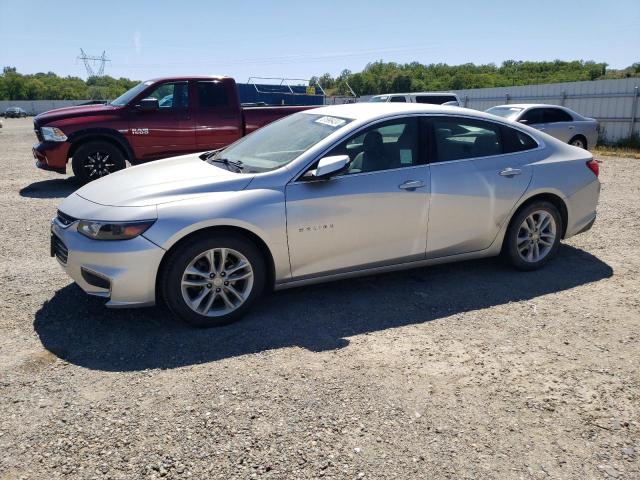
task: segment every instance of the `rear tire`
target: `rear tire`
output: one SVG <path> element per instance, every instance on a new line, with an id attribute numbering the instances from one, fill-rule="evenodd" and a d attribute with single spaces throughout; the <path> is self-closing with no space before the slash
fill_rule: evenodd
<path id="1" fill-rule="evenodd" d="M 569 142 L 570 145 L 578 147 L 586 150 L 587 148 L 587 143 L 586 138 L 581 135 L 575 135 Z"/>
<path id="2" fill-rule="evenodd" d="M 161 289 L 164 301 L 171 312 L 185 322 L 198 327 L 210 327 L 226 325 L 239 319 L 249 310 L 262 293 L 266 282 L 266 263 L 258 247 L 244 236 L 231 233 L 214 233 L 185 243 L 171 253 L 161 278 Z"/>
<path id="3" fill-rule="evenodd" d="M 562 219 L 558 210 L 552 203 L 545 201 L 535 201 L 521 210 L 512 218 L 505 237 L 504 252 L 505 256 L 514 267 L 521 270 L 535 270 L 545 265 L 556 255 L 559 245 L 563 230 Z"/>
<path id="4" fill-rule="evenodd" d="M 102 177 L 126 167 L 125 159 L 120 150 L 114 144 L 104 141 L 91 141 L 78 147 L 74 153 L 72 159 L 72 169 L 77 181 L 83 185 L 91 181 Z"/>

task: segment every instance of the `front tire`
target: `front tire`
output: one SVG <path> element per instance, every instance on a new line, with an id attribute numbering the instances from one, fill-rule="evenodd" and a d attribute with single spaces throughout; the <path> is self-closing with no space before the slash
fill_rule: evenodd
<path id="1" fill-rule="evenodd" d="M 558 210 L 552 203 L 544 201 L 536 201 L 519 211 L 511 220 L 505 239 L 504 251 L 509 262 L 516 268 L 522 270 L 534 270 L 540 268 L 550 261 L 556 254 L 558 249 L 563 230 L 562 219 Z"/>
<path id="2" fill-rule="evenodd" d="M 264 288 L 267 276 L 265 261 L 258 247 L 246 237 L 230 233 L 221 233 L 202 237 L 192 242 L 185 243 L 172 253 L 167 262 L 161 281 L 161 287 L 164 301 L 172 313 L 189 324 L 199 327 L 210 327 L 226 325 L 237 320 L 247 312 L 259 297 Z"/>
<path id="3" fill-rule="evenodd" d="M 72 166 L 73 172 L 78 182 L 85 184 L 91 181 L 102 177 L 119 170 L 124 169 L 126 165 L 124 157 L 119 149 L 111 143 L 103 141 L 92 141 L 79 146 L 73 154 L 72 161 Z"/>

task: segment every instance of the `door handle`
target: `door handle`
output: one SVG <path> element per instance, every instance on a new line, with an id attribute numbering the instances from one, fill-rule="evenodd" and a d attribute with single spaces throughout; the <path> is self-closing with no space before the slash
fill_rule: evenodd
<path id="1" fill-rule="evenodd" d="M 400 189 L 412 191 L 418 188 L 424 187 L 425 185 L 423 181 L 417 180 L 410 180 L 405 182 L 400 185 L 399 186 Z"/>
<path id="2" fill-rule="evenodd" d="M 569 129 L 572 130 L 575 128 L 573 125 L 568 126 Z"/>
<path id="3" fill-rule="evenodd" d="M 499 172 L 500 177 L 501 176 L 508 177 L 510 178 L 516 175 L 518 175 L 522 173 L 520 169 L 514 169 L 510 167 L 507 168 Z"/>

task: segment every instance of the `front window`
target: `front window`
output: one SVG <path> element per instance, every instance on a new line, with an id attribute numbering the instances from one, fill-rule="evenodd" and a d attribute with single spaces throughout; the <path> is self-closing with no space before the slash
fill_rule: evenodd
<path id="1" fill-rule="evenodd" d="M 389 97 L 387 96 L 374 96 L 368 101 L 371 102 L 387 102 Z"/>
<path id="2" fill-rule="evenodd" d="M 511 119 L 518 115 L 523 109 L 516 107 L 493 107 L 485 111 L 488 113 L 505 118 Z"/>
<path id="3" fill-rule="evenodd" d="M 261 128 L 216 154 L 211 160 L 227 159 L 231 162 L 240 163 L 245 173 L 271 171 L 288 164 L 310 148 L 330 135 L 348 124 L 352 120 L 327 115 L 311 114 L 301 112 L 286 117 L 278 121 Z"/>
<path id="4" fill-rule="evenodd" d="M 348 139 L 337 146 L 327 156 L 348 155 L 350 159 L 348 174 L 363 173 L 413 166 L 420 163 L 418 152 L 418 129 L 417 118 L 405 118 L 398 120 L 392 120 L 374 125 Z"/>
<path id="5" fill-rule="evenodd" d="M 158 100 L 160 109 L 184 108 L 188 108 L 188 82 L 177 82 L 175 83 L 166 83 L 159 86 L 154 90 L 145 96 L 145 98 L 154 98 Z"/>
<path id="6" fill-rule="evenodd" d="M 111 102 L 111 105 L 116 106 L 124 106 L 128 104 L 132 100 L 145 89 L 154 82 L 148 81 L 146 82 L 142 82 L 132 88 Z"/>

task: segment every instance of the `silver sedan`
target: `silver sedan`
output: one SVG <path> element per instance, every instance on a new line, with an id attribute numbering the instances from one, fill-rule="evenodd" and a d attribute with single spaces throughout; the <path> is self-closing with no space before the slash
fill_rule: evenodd
<path id="1" fill-rule="evenodd" d="M 320 108 L 294 114 L 253 133 L 223 150 L 173 158 L 120 171 L 81 188 L 64 200 L 52 222 L 51 253 L 85 292 L 108 299 L 107 307 L 149 306 L 162 299 L 179 318 L 199 326 L 221 325 L 236 319 L 247 311 L 263 291 L 381 272 L 503 254 L 518 270 L 539 269 L 556 255 L 560 241 L 589 229 L 594 222 L 599 194 L 598 166 L 589 152 L 565 144 L 528 127 L 483 113 L 455 107 L 388 103 L 364 103 Z"/>
<path id="2" fill-rule="evenodd" d="M 584 117 L 576 112 L 565 107 L 545 104 L 509 104 L 496 106 L 486 110 L 487 113 L 525 124 L 544 132 L 566 143 L 585 149 L 596 147 L 598 136 L 598 122 L 593 118 Z"/>

